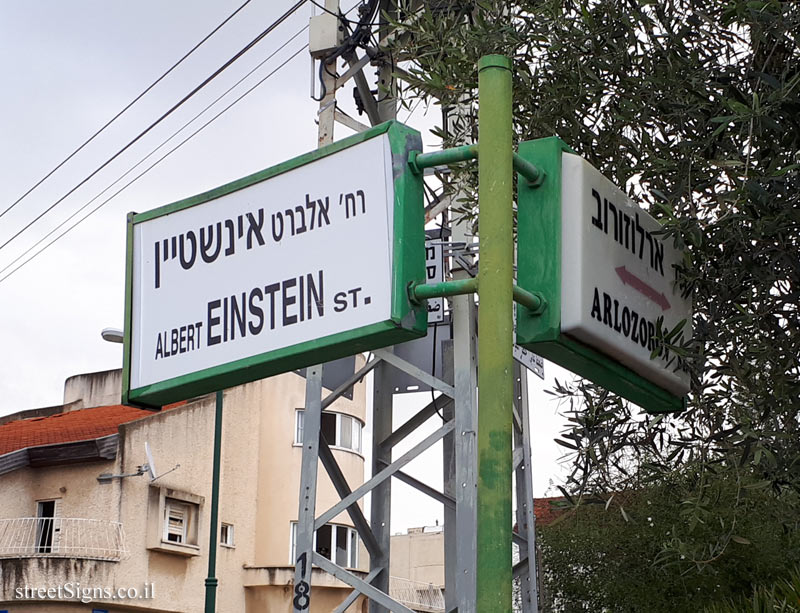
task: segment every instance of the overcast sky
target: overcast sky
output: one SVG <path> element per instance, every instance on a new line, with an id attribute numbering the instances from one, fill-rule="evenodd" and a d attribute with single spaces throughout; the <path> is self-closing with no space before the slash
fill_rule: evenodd
<path id="1" fill-rule="evenodd" d="M 106 327 L 122 327 L 124 306 L 125 217 L 128 211 L 140 212 L 193 195 L 316 148 L 316 104 L 310 98 L 310 58 L 304 50 L 274 76 L 66 236 L 0 284 L 0 415 L 61 403 L 64 380 L 71 375 L 121 367 L 121 346 L 102 341 L 99 331 Z M 0 4 L 0 70 L 5 82 L 0 100 L 0 213 L 149 85 L 232 12 L 244 0 L 140 0 L 136 2 L 31 0 Z M 0 219 L 0 245 L 60 198 L 220 66 L 294 3 L 289 1 L 255 0 L 160 84 L 72 160 Z M 96 196 L 309 22 L 310 4 L 300 10 L 174 114 L 0 251 L 0 279 L 18 265 L 13 262 L 44 236 Z M 558 470 L 555 461 L 560 452 L 552 440 L 560 425 L 553 402 L 545 403 L 538 391 L 533 402 L 534 491 L 541 496 Z M 79 219 L 307 43 L 303 32 L 223 101 L 115 187 L 86 208 Z M 440 504 L 422 505 L 403 524 L 432 523 Z M 435 110 L 426 118 L 421 107 L 408 122 L 424 132 L 439 115 Z M 349 86 L 340 95 L 339 104 L 352 108 Z M 337 139 L 352 133 L 337 126 Z"/>

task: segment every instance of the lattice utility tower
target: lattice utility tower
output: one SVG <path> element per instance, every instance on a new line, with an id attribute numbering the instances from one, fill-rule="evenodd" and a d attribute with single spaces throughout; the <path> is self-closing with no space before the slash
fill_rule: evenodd
<path id="1" fill-rule="evenodd" d="M 471 294 L 451 298 L 450 319 L 453 337 L 440 333 L 435 351 L 443 358 L 438 377 L 414 362 L 413 353 L 400 346 L 374 351 L 374 357 L 333 392 L 322 398 L 322 365 L 307 368 L 304 432 L 296 553 L 294 612 L 306 611 L 313 602 L 311 571 L 313 564 L 354 588 L 336 611 L 343 612 L 362 594 L 369 599 L 371 613 L 413 611 L 390 597 L 389 582 L 392 477 L 400 480 L 444 504 L 445 576 L 445 611 L 467 613 L 476 611 L 477 495 L 478 456 L 477 451 L 478 410 L 477 387 L 477 306 Z M 310 48 L 321 64 L 322 96 L 318 110 L 319 147 L 333 143 L 336 122 L 360 132 L 368 128 L 336 107 L 336 92 L 352 78 L 367 117 L 373 126 L 396 118 L 397 107 L 389 62 L 381 62 L 378 47 L 360 51 L 349 45 L 325 45 L 315 38 Z M 519 560 L 514 567 L 514 578 L 519 580 L 520 609 L 526 613 L 539 611 L 535 562 L 535 523 L 531 485 L 531 455 L 528 418 L 527 371 L 515 361 L 513 456 L 516 490 L 516 528 L 513 538 L 519 549 Z M 320 431 L 321 412 L 369 372 L 373 373 L 371 477 L 352 491 Z M 370 571 L 363 579 L 313 551 L 313 532 L 342 512 L 347 511 L 370 556 Z M 449 241 L 444 250 L 451 260 L 450 279 L 467 279 L 477 273 L 476 247 L 465 223 L 446 223 L 449 200 L 443 199 L 426 208 L 426 221 L 443 214 Z M 393 429 L 393 402 L 398 379 L 412 377 L 422 389 L 440 394 L 397 429 Z M 441 439 L 443 443 L 443 491 L 438 491 L 403 472 L 405 466 Z M 342 501 L 315 517 L 318 460 L 323 465 Z M 443 425 L 404 454 L 395 458 L 393 448 L 431 418 L 439 419 L 437 409 L 443 417 Z M 380 0 L 379 13 L 369 1 L 360 15 L 369 25 L 375 17 L 395 9 L 391 0 Z M 363 69 L 377 62 L 380 97 L 374 97 Z M 326 0 L 323 29 L 340 25 L 329 18 L 340 13 L 338 0 Z M 371 497 L 370 518 L 365 517 L 358 503 L 368 492 Z M 434 334 L 418 341 L 429 357 L 433 348 Z M 336 76 L 336 60 L 341 57 L 347 65 L 342 75 Z M 383 41 L 389 30 L 383 22 L 378 28 L 378 39 Z"/>

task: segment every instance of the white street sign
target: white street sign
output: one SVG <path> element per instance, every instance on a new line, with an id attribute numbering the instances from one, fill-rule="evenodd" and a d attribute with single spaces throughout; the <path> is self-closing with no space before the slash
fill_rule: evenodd
<path id="1" fill-rule="evenodd" d="M 543 380 L 545 379 L 544 366 L 544 361 L 542 357 L 529 351 L 515 343 L 513 346 L 513 356 L 516 361 L 531 371 Z"/>
<path id="2" fill-rule="evenodd" d="M 691 299 L 682 297 L 675 283 L 675 264 L 680 261 L 681 253 L 654 233 L 662 228 L 654 218 L 630 201 L 623 192 L 579 156 L 562 153 L 562 271 L 561 328 L 562 332 L 612 357 L 647 379 L 676 395 L 683 395 L 689 391 L 689 377 L 676 359 L 667 367 L 669 356 L 664 353 L 655 359 L 650 359 L 655 343 L 656 319 L 664 317 L 663 329 L 668 330 L 682 320 L 688 320 L 682 332 L 687 339 L 691 336 Z"/>
<path id="3" fill-rule="evenodd" d="M 444 264 L 442 239 L 430 239 L 425 242 L 426 259 L 425 257 L 426 275 L 426 284 L 431 284 L 442 283 L 444 280 Z M 444 321 L 445 301 L 443 297 L 427 299 L 428 321 L 429 325 Z"/>
<path id="4" fill-rule="evenodd" d="M 393 228 L 394 189 L 389 135 L 384 134 L 203 204 L 137 223 L 134 227 L 133 244 L 130 388 L 138 388 L 279 349 L 391 319 Z"/>
<path id="5" fill-rule="evenodd" d="M 544 359 L 540 356 L 519 345 L 514 343 L 512 351 L 514 359 L 520 364 L 524 366 L 531 371 L 541 379 L 545 380 L 544 365 Z M 513 309 L 513 333 L 515 339 L 517 334 L 517 309 Z"/>

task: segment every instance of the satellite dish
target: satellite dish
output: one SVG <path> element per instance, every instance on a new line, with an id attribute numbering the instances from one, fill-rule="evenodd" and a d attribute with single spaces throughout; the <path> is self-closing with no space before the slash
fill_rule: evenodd
<path id="1" fill-rule="evenodd" d="M 150 476 L 150 481 L 155 481 L 158 477 L 154 461 L 149 444 L 146 440 L 145 445 L 145 451 L 147 462 L 146 469 Z"/>
<path id="2" fill-rule="evenodd" d="M 157 479 L 178 469 L 181 464 L 177 464 L 172 469 L 158 476 L 156 469 L 152 453 L 148 442 L 146 440 L 145 445 L 145 451 L 147 463 L 137 467 L 137 471 L 132 473 L 118 474 L 103 473 L 96 478 L 102 484 L 106 484 L 110 483 L 115 479 L 120 479 L 135 476 L 140 476 L 144 474 L 149 474 L 151 483 Z"/>

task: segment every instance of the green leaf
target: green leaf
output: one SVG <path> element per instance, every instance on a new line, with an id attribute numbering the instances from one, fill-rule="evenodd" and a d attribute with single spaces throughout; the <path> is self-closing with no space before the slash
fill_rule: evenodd
<path id="1" fill-rule="evenodd" d="M 561 439 L 554 439 L 555 442 L 560 445 L 569 449 L 578 451 L 576 450 L 580 449 L 576 446 Z"/>
<path id="2" fill-rule="evenodd" d="M 772 480 L 762 480 L 757 482 L 751 483 L 744 485 L 744 489 L 764 489 L 772 486 Z"/>
<path id="3" fill-rule="evenodd" d="M 740 115 L 748 115 L 751 113 L 751 109 L 746 105 L 736 100 L 732 99 L 728 99 L 726 102 L 729 107 Z"/>

